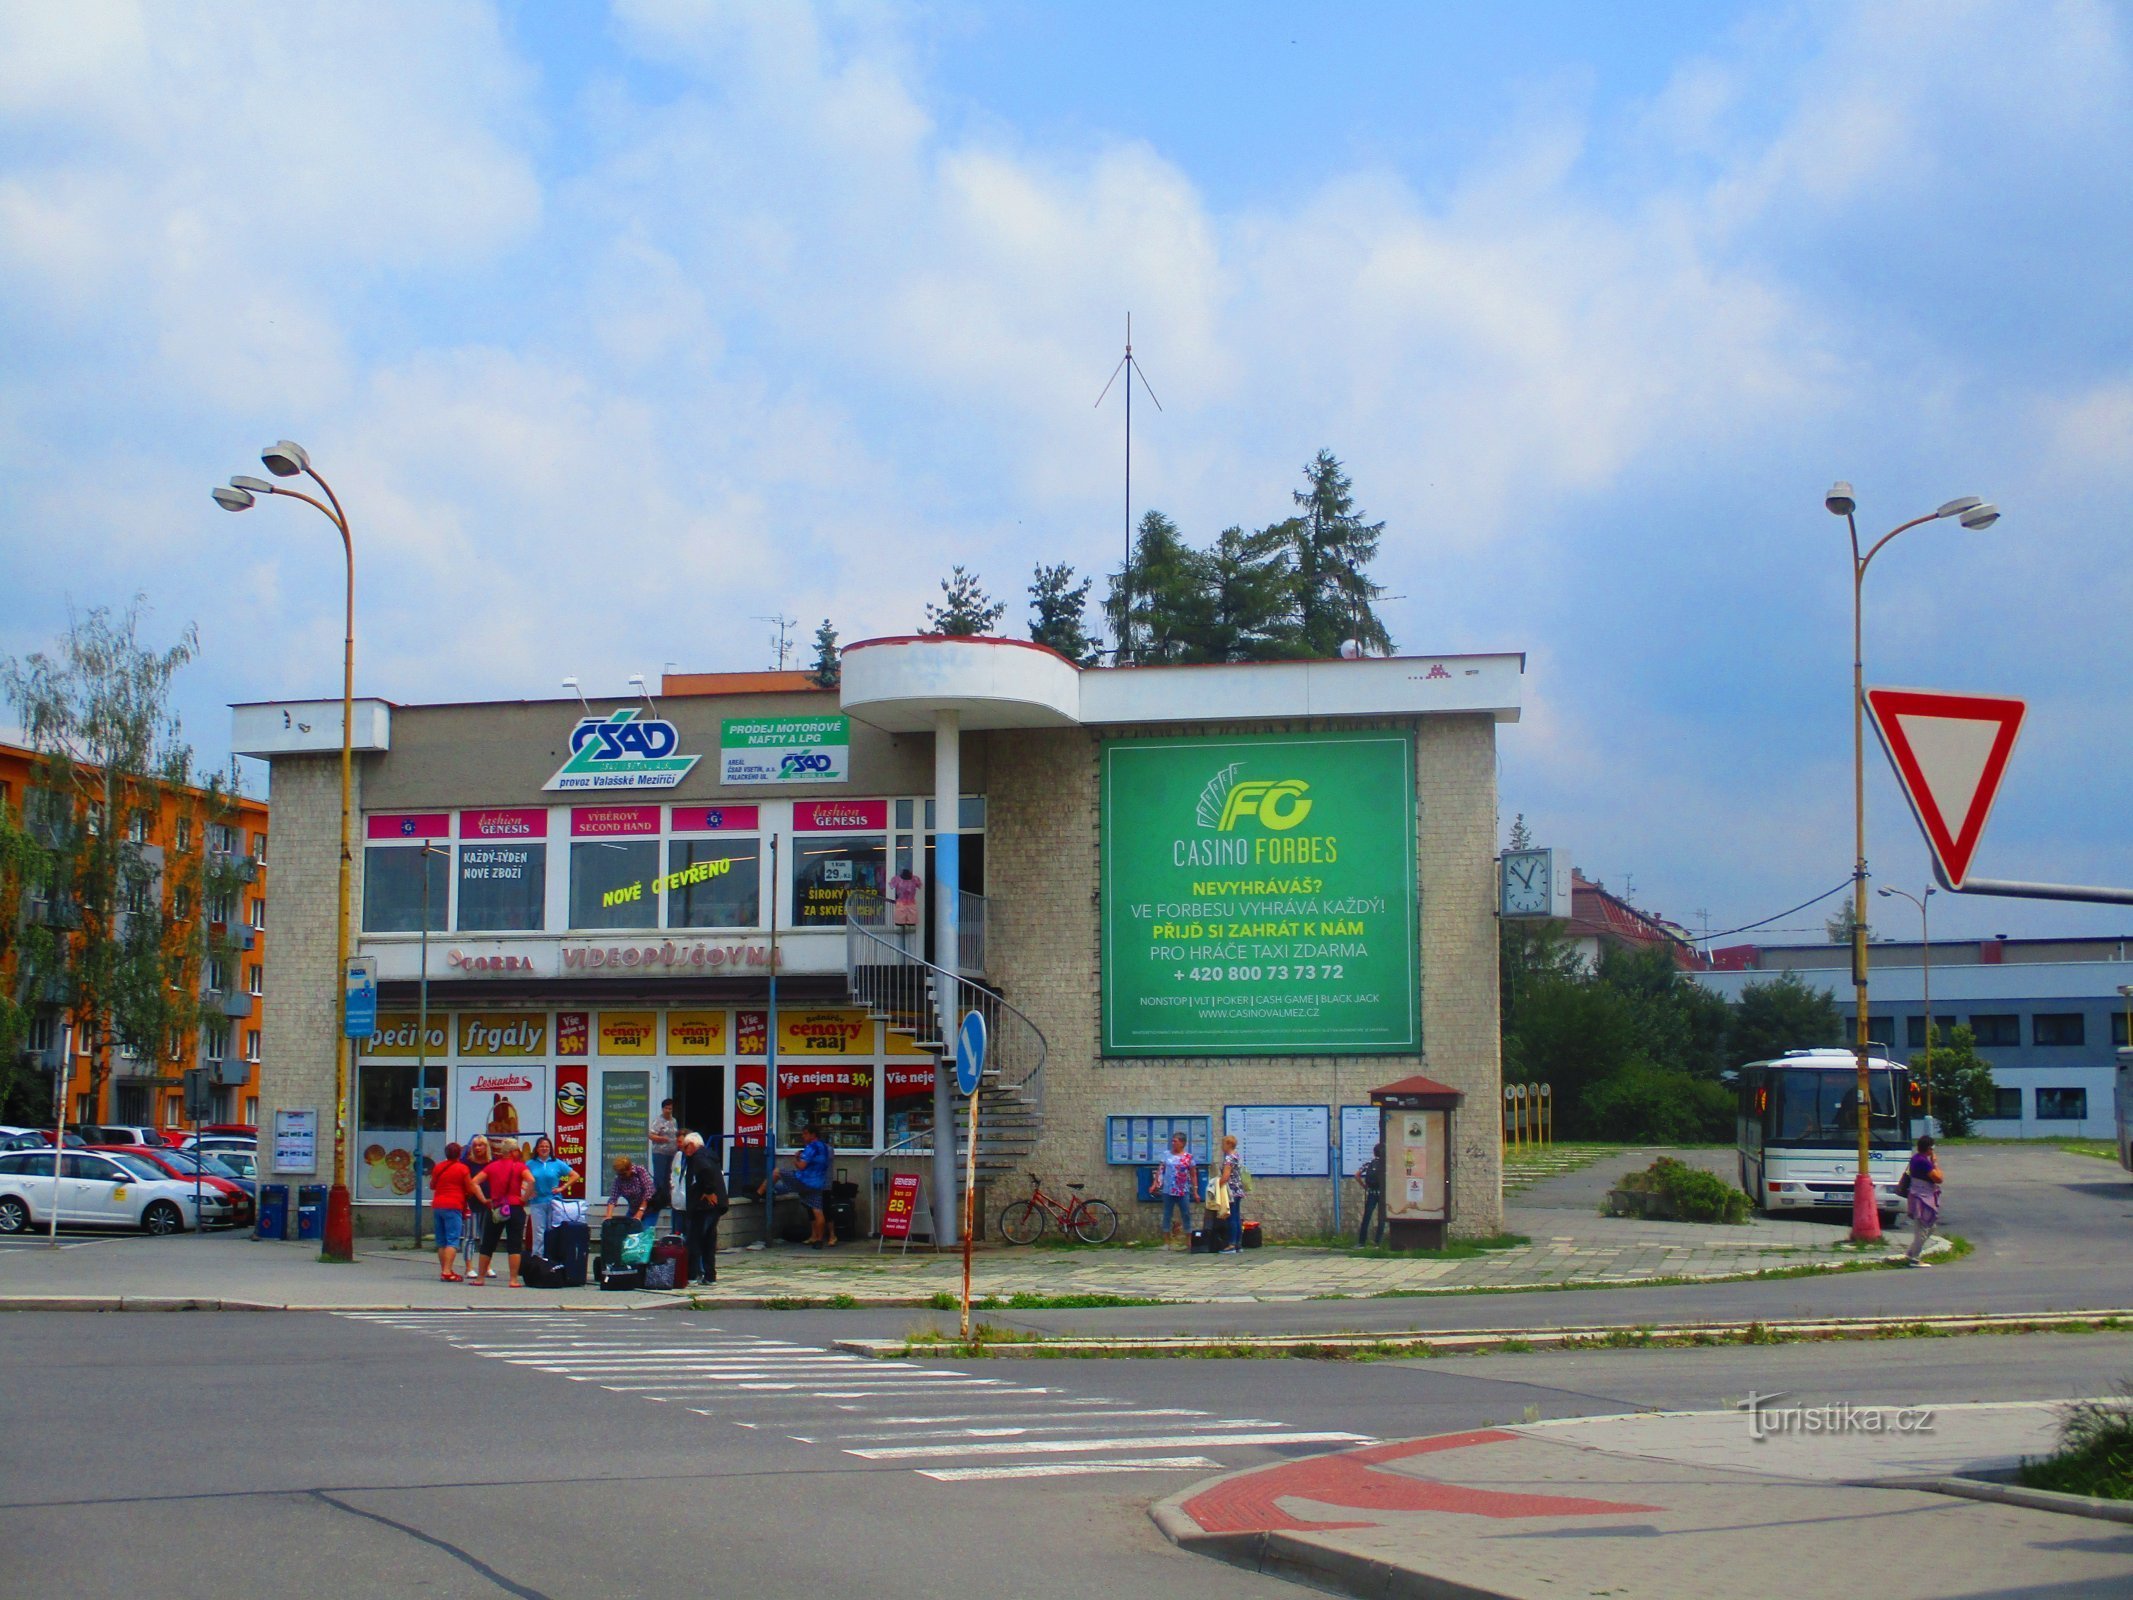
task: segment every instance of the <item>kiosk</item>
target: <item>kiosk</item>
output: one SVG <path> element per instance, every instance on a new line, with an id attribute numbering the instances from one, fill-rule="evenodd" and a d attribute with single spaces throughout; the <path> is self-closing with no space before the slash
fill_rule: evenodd
<path id="1" fill-rule="evenodd" d="M 1371 1091 L 1370 1098 L 1380 1111 L 1384 1167 L 1384 1203 L 1388 1242 L 1394 1249 L 1439 1249 L 1445 1245 L 1451 1209 L 1452 1120 L 1463 1097 L 1461 1092 L 1425 1076 L 1414 1076 Z"/>

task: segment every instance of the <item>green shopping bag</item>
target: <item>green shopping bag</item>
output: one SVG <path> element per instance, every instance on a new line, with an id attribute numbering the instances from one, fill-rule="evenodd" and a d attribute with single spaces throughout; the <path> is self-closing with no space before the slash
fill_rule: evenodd
<path id="1" fill-rule="evenodd" d="M 656 1241 L 655 1233 L 647 1227 L 627 1237 L 622 1244 L 620 1254 L 622 1264 L 626 1266 L 644 1266 L 649 1264 Z"/>

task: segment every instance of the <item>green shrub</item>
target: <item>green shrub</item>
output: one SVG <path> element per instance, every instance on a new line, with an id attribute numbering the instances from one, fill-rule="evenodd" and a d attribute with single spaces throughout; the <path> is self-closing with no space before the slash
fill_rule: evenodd
<path id="1" fill-rule="evenodd" d="M 1619 1142 L 1692 1143 L 1731 1137 L 1736 1097 L 1723 1084 L 1692 1078 L 1685 1073 L 1638 1061 L 1585 1088 L 1580 1101 L 1580 1124 L 1594 1137 Z"/>
<path id="2" fill-rule="evenodd" d="M 1706 1170 L 1691 1167 L 1673 1158 L 1661 1157 L 1654 1165 L 1653 1170 L 1658 1187 L 1679 1219 L 1693 1222 L 1745 1222 L 1749 1212 L 1749 1198 L 1734 1185 Z"/>
<path id="3" fill-rule="evenodd" d="M 2022 1463 L 2019 1480 L 2029 1487 L 2111 1499 L 2133 1499 L 2133 1403 L 2122 1394 L 2114 1399 L 2075 1402 L 2064 1411 L 2060 1448 L 2051 1456 Z"/>

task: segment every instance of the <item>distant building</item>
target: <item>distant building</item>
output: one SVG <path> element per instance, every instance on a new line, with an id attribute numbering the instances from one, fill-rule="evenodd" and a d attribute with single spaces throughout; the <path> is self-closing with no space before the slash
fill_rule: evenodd
<path id="1" fill-rule="evenodd" d="M 2119 986 L 2133 983 L 2133 936 L 2121 937 L 1963 940 L 1931 943 L 1875 941 L 1870 950 L 1869 1036 L 1897 1059 L 1918 1060 L 1925 1044 L 1928 976 L 1933 1020 L 1944 1038 L 1958 1022 L 1972 1027 L 1979 1055 L 1993 1066 L 2000 1114 L 1977 1125 L 1979 1134 L 2001 1137 L 2114 1137 L 2115 1048 L 2127 1043 L 2127 1017 Z M 1784 972 L 1833 997 L 1849 1030 L 1855 1016 L 1848 944 L 1822 943 L 1770 947 L 1738 946 L 1713 952 L 1714 970 L 1697 974 L 1697 982 L 1733 1001 L 1748 984 L 1769 982 Z"/>
<path id="2" fill-rule="evenodd" d="M 1703 964 L 1686 931 L 1655 915 L 1636 908 L 1601 885 L 1573 871 L 1572 917 L 1561 925 L 1562 936 L 1589 969 L 1596 968 L 1603 950 L 1639 951 L 1654 948 L 1664 950 L 1678 967 L 1688 971 Z"/>

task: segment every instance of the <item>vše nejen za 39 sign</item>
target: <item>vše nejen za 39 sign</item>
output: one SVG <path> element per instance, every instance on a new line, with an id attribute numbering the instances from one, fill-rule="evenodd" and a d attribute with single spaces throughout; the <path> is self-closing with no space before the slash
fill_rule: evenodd
<path id="1" fill-rule="evenodd" d="M 1110 741 L 1101 753 L 1103 1053 L 1113 1055 L 1400 1052 L 1420 1049 L 1413 744 L 1405 732 L 1361 731 Z"/>

